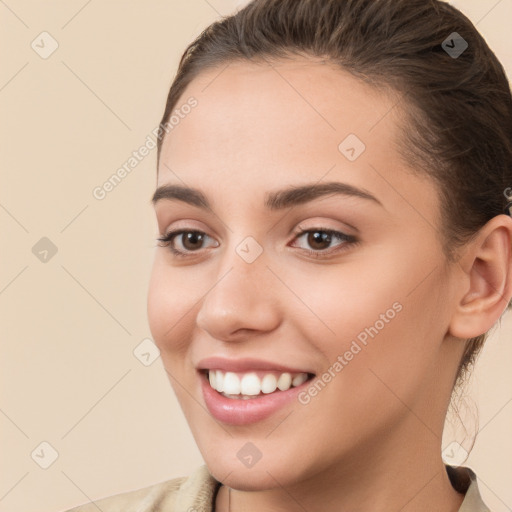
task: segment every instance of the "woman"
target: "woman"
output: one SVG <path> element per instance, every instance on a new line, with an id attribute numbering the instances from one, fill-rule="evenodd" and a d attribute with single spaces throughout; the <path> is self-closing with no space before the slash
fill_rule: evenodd
<path id="1" fill-rule="evenodd" d="M 503 68 L 469 20 L 449 4 L 435 0 L 255 0 L 242 10 L 211 25 L 186 50 L 170 90 L 159 133 L 157 188 L 153 197 L 160 236 L 148 294 L 148 318 L 167 373 L 206 464 L 190 475 L 72 509 L 114 511 L 346 511 L 488 511 L 479 494 L 474 472 L 442 463 L 441 438 L 452 391 L 461 385 L 492 326 L 498 321 L 512 297 L 511 228 L 506 190 L 512 185 L 512 98 Z"/>

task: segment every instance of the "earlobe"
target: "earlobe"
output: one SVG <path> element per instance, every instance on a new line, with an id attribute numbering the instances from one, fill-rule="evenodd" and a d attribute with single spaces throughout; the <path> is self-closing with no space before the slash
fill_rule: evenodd
<path id="1" fill-rule="evenodd" d="M 464 339 L 472 338 L 489 331 L 505 310 L 512 295 L 512 219 L 505 215 L 498 215 L 482 227 L 478 235 L 471 241 L 463 257 L 458 262 L 462 283 L 460 296 L 450 323 L 449 333 L 456 337 Z"/>

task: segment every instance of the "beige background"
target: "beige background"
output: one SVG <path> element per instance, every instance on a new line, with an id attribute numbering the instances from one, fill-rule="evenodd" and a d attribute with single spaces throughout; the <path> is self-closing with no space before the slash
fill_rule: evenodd
<path id="1" fill-rule="evenodd" d="M 0 512 L 58 512 L 83 502 L 188 474 L 202 462 L 158 358 L 147 367 L 132 352 L 150 334 L 146 317 L 146 293 L 157 231 L 149 201 L 155 182 L 155 150 L 147 157 L 101 202 L 93 197 L 92 190 L 108 179 L 141 145 L 160 120 L 169 84 L 185 45 L 220 14 L 230 13 L 240 2 L 225 0 L 129 0 L 70 0 L 64 1 L 0 0 L 0 78 L 1 160 L 0 217 L 2 248 L 0 275 L 0 308 L 2 332 L 0 419 Z M 512 358 L 512 319 L 506 315 L 483 351 L 470 392 L 479 410 L 481 432 L 467 463 L 478 473 L 483 495 L 494 512 L 512 511 L 512 374 L 509 369 Z M 511 75 L 512 57 L 510 31 L 512 0 L 461 0 L 454 3 L 475 22 Z M 58 248 L 44 263 L 31 250 L 45 236 Z M 456 440 L 469 450 L 472 425 L 469 420 L 469 438 L 447 430 L 444 447 Z M 58 42 L 58 49 L 45 60 L 31 48 L 32 40 L 40 53 L 51 48 L 49 36 L 37 37 L 45 30 Z M 39 465 L 51 462 L 51 448 L 40 443 L 48 442 L 59 455 L 46 470 Z"/>

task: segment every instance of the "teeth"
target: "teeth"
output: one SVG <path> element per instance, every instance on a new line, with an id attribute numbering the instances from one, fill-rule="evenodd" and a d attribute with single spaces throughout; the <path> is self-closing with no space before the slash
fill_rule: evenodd
<path id="1" fill-rule="evenodd" d="M 277 380 L 275 376 L 271 374 L 266 374 L 263 378 L 261 382 L 261 391 L 266 394 L 271 393 L 275 391 L 277 387 Z"/>
<path id="2" fill-rule="evenodd" d="M 307 379 L 307 374 L 303 373 L 301 373 L 293 378 L 292 381 L 292 386 L 296 387 L 300 385 L 306 381 Z"/>
<path id="3" fill-rule="evenodd" d="M 211 387 L 225 396 L 232 398 L 236 398 L 247 399 L 262 394 L 267 394 L 275 392 L 277 390 L 284 391 L 302 384 L 308 379 L 308 373 L 302 373 L 292 374 L 285 372 L 277 376 L 271 373 L 265 375 L 261 378 L 254 372 L 239 374 L 232 372 L 224 372 L 220 370 L 210 370 L 208 373 L 208 379 Z"/>
<path id="4" fill-rule="evenodd" d="M 210 385 L 212 388 L 216 389 L 216 372 L 210 371 L 208 376 Z"/>
<path id="5" fill-rule="evenodd" d="M 291 374 L 289 373 L 282 373 L 277 382 L 277 387 L 282 391 L 288 390 L 291 386 L 292 382 Z"/>
<path id="6" fill-rule="evenodd" d="M 218 369 L 215 373 L 215 384 L 214 389 L 215 389 L 220 392 L 224 392 L 223 385 L 224 381 L 224 377 L 223 373 L 219 370 Z"/>
<path id="7" fill-rule="evenodd" d="M 260 380 L 255 373 L 248 373 L 243 376 L 241 380 L 240 389 L 240 393 L 243 395 L 258 395 L 261 391 L 261 385 Z"/>
<path id="8" fill-rule="evenodd" d="M 236 374 L 231 372 L 227 372 L 224 377 L 223 387 L 223 391 L 227 394 L 234 395 L 240 394 L 241 388 L 240 384 L 240 380 Z M 218 377 L 218 371 L 217 373 L 217 379 Z"/>

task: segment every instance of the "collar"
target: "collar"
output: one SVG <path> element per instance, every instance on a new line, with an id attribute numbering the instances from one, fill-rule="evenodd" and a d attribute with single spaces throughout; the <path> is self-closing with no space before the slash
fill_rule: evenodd
<path id="1" fill-rule="evenodd" d="M 490 512 L 490 509 L 486 506 L 481 497 L 478 486 L 476 474 L 469 467 L 459 466 L 455 466 L 445 465 L 450 481 L 455 490 L 465 495 L 463 502 L 458 512 Z"/>

